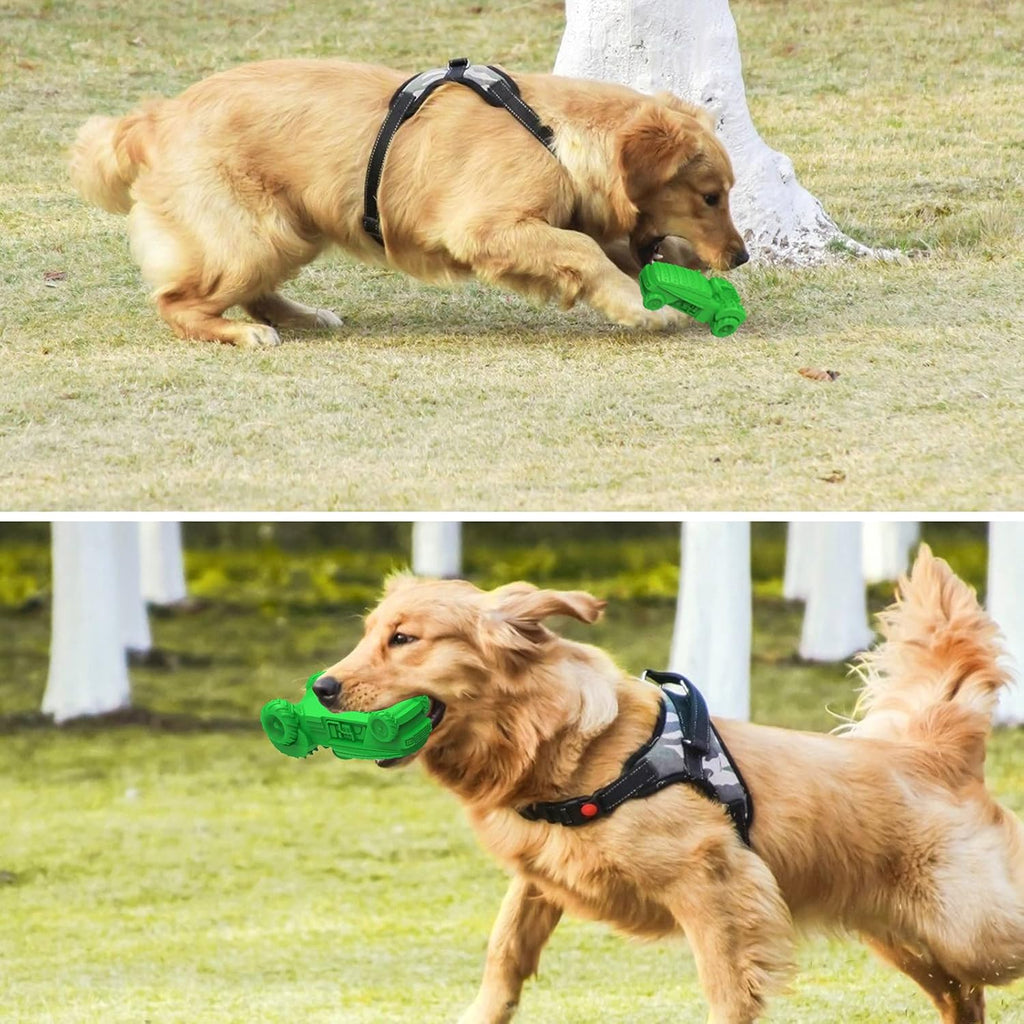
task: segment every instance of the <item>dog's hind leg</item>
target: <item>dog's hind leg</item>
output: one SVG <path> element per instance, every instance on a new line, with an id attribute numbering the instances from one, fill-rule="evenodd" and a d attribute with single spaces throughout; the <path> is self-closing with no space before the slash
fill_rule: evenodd
<path id="1" fill-rule="evenodd" d="M 979 985 L 969 985 L 950 975 L 933 957 L 926 953 L 918 954 L 893 941 L 888 941 L 864 935 L 865 942 L 883 959 L 907 975 L 923 989 L 938 1009 L 942 1024 L 983 1024 L 985 1018 L 984 1007 L 984 989 Z"/>
<path id="2" fill-rule="evenodd" d="M 154 288 L 154 297 L 161 316 L 181 338 L 222 342 L 247 347 L 280 344 L 277 332 L 269 324 L 228 321 L 222 314 L 232 306 L 253 304 L 279 317 L 281 323 L 302 321 L 304 326 L 320 314 L 276 296 L 275 288 L 318 254 L 323 239 L 302 234 L 275 201 L 250 202 L 226 179 L 217 178 L 217 185 L 194 194 L 181 185 L 181 173 L 173 170 L 164 174 L 152 173 L 139 177 L 129 218 L 130 245 L 144 277 Z M 322 318 L 318 326 L 334 326 L 332 314 Z"/>
<path id="3" fill-rule="evenodd" d="M 708 1024 L 751 1024 L 762 1015 L 768 995 L 779 988 L 793 969 L 794 932 L 790 914 L 774 876 L 761 858 L 731 837 L 722 840 L 708 839 L 687 861 L 690 866 L 678 883 L 667 895 L 666 904 L 683 929 L 693 953 L 702 988 L 709 1007 Z"/>
<path id="4" fill-rule="evenodd" d="M 240 257 L 234 262 L 212 258 L 195 235 L 172 216 L 158 207 L 138 201 L 129 213 L 129 228 L 132 250 L 146 280 L 155 287 L 153 296 L 161 316 L 179 337 L 191 340 L 214 341 L 244 347 L 279 345 L 281 340 L 273 328 L 264 324 L 234 322 L 221 316 L 227 309 L 247 299 L 256 291 L 262 290 L 259 272 L 246 267 Z"/>
<path id="5" fill-rule="evenodd" d="M 462 1015 L 459 1024 L 505 1024 L 510 1021 L 517 1007 L 523 982 L 536 971 L 541 950 L 561 917 L 562 909 L 546 899 L 535 886 L 521 877 L 514 876 L 504 898 L 490 936 L 483 979 L 477 997 Z"/>
<path id="6" fill-rule="evenodd" d="M 245 310 L 253 319 L 275 327 L 311 330 L 336 330 L 343 327 L 343 321 L 332 311 L 310 307 L 290 300 L 275 292 L 271 292 L 244 303 Z"/>

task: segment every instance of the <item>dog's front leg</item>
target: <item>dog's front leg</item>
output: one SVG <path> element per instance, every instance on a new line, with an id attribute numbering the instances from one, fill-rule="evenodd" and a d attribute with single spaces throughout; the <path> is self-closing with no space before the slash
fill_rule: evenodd
<path id="1" fill-rule="evenodd" d="M 567 310 L 581 299 L 622 326 L 661 330 L 677 326 L 686 319 L 682 314 L 668 306 L 655 311 L 644 308 L 639 283 L 616 266 L 594 239 L 580 232 L 556 227 L 535 218 L 507 225 L 489 224 L 454 233 L 450 245 L 452 256 L 469 265 L 481 280 L 518 291 L 535 299 L 554 300 Z"/>
<path id="2" fill-rule="evenodd" d="M 790 913 L 773 875 L 763 860 L 739 842 L 723 822 L 720 837 L 707 837 L 679 885 L 667 888 L 663 899 L 684 931 L 692 951 L 709 1011 L 708 1024 L 752 1024 L 761 1017 L 768 994 L 782 985 L 792 968 L 794 936 Z"/>
<path id="3" fill-rule="evenodd" d="M 504 898 L 490 936 L 482 984 L 475 1000 L 462 1015 L 459 1024 L 507 1024 L 515 1012 L 524 980 L 536 971 L 541 950 L 561 917 L 561 908 L 547 900 L 533 884 L 519 876 L 514 876 Z"/>

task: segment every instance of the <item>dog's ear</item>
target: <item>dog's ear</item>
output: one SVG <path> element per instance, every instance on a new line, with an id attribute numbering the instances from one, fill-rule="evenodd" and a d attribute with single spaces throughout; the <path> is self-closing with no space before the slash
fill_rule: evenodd
<path id="1" fill-rule="evenodd" d="M 491 592 L 489 606 L 484 616 L 481 639 L 485 645 L 518 663 L 536 655 L 544 644 L 554 639 L 555 635 L 543 625 L 541 620 L 552 615 L 566 615 L 587 623 L 593 623 L 598 619 L 606 603 L 583 591 L 565 591 L 543 590 L 526 583 L 514 583 Z"/>
<path id="2" fill-rule="evenodd" d="M 710 132 L 714 132 L 715 128 L 714 119 L 707 108 L 687 102 L 667 91 L 660 91 L 653 96 L 654 102 L 674 111 L 694 118 Z"/>
<path id="3" fill-rule="evenodd" d="M 695 116 L 652 102 L 643 106 L 620 130 L 618 140 L 619 166 L 627 196 L 634 202 L 654 192 L 673 178 L 682 165 L 698 156 L 702 150 L 703 127 Z"/>

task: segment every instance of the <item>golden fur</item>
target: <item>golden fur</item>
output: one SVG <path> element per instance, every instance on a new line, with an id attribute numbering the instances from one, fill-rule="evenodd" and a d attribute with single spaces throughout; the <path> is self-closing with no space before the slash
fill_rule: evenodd
<path id="1" fill-rule="evenodd" d="M 491 107 L 463 85 L 446 84 L 398 131 L 387 156 L 379 196 L 386 250 L 362 229 L 364 179 L 370 152 L 392 94 L 407 76 L 387 68 L 328 60 L 277 60 L 245 65 L 201 81 L 176 98 L 151 102 L 122 118 L 93 117 L 82 126 L 72 151 L 71 178 L 86 200 L 128 216 L 132 249 L 164 320 L 182 337 L 249 345 L 279 343 L 275 327 L 340 327 L 337 316 L 285 300 L 275 289 L 333 242 L 364 261 L 391 266 L 427 281 L 446 282 L 471 276 L 567 307 L 582 299 L 624 326 L 665 327 L 680 319 L 674 309 L 645 310 L 636 279 L 641 251 L 661 236 L 679 236 L 678 261 L 725 270 L 748 259 L 728 212 L 733 170 L 706 113 L 664 92 L 652 98 L 620 86 L 535 74 L 516 75 L 523 97 L 554 131 L 557 160 L 504 110 Z M 240 304 L 259 324 L 232 323 L 221 314 Z"/>
<path id="2" fill-rule="evenodd" d="M 431 775 L 458 795 L 483 845 L 511 871 L 512 880 L 491 936 L 481 990 L 463 1017 L 464 1024 L 507 1022 L 562 910 L 648 937 L 683 931 L 690 943 L 714 1024 L 753 1022 L 792 966 L 795 923 L 852 930 L 926 989 L 945 1024 L 975 1024 L 984 1018 L 983 985 L 1006 983 L 1024 974 L 1024 826 L 990 797 L 983 782 L 985 742 L 998 689 L 1007 683 L 993 624 L 949 567 L 923 546 L 909 579 L 900 581 L 900 601 L 881 618 L 885 643 L 864 661 L 863 717 L 842 736 L 813 734 L 727 720 L 715 721 L 750 787 L 755 810 L 750 849 L 740 841 L 723 809 L 687 785 L 674 785 L 649 798 L 626 802 L 608 817 L 576 829 L 525 820 L 514 810 L 527 804 L 585 795 L 617 778 L 624 760 L 650 736 L 660 700 L 655 688 L 623 673 L 602 650 L 554 635 L 541 621 L 554 614 L 595 622 L 604 604 L 586 593 L 544 591 L 519 582 L 485 594 L 467 582 L 394 578 L 354 650 L 324 674 L 341 683 L 332 710 L 374 710 L 423 692 L 447 709 L 419 756 Z"/>

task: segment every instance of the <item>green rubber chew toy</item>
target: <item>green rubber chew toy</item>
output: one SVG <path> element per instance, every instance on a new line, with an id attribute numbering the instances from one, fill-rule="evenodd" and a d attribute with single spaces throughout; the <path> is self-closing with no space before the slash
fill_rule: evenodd
<path id="1" fill-rule="evenodd" d="M 644 307 L 655 310 L 667 304 L 710 326 L 712 334 L 717 337 L 730 336 L 746 320 L 746 314 L 734 285 L 722 278 L 706 278 L 697 271 L 664 262 L 652 262 L 642 268 L 639 277 Z"/>
<path id="2" fill-rule="evenodd" d="M 387 759 L 404 757 L 421 749 L 430 734 L 433 725 L 428 715 L 430 700 L 424 695 L 413 697 L 378 711 L 333 713 L 324 708 L 311 687 L 321 673 L 314 673 L 307 682 L 305 694 L 298 703 L 276 698 L 265 704 L 260 715 L 261 724 L 273 745 L 281 752 L 293 757 L 305 757 L 321 747 L 329 747 L 339 759 Z"/>

